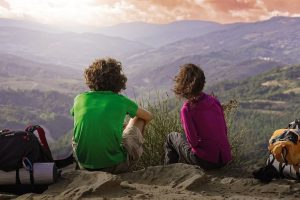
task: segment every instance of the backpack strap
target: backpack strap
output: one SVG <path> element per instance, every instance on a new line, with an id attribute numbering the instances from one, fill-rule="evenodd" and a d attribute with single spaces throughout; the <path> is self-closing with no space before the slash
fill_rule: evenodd
<path id="1" fill-rule="evenodd" d="M 270 141 L 270 144 L 273 144 L 278 141 L 289 141 L 295 144 L 296 146 L 298 139 L 299 135 L 300 137 L 300 132 L 288 129 L 286 130 L 281 134 L 274 138 Z"/>
<path id="2" fill-rule="evenodd" d="M 282 148 L 282 151 L 281 156 L 283 161 L 284 159 L 284 162 L 287 166 L 288 162 L 286 158 L 288 153 L 288 149 L 285 147 Z"/>
<path id="3" fill-rule="evenodd" d="M 19 168 L 17 168 L 16 171 L 16 184 L 19 185 L 21 184 L 20 179 L 19 172 Z"/>
<path id="4" fill-rule="evenodd" d="M 290 123 L 289 124 L 287 128 L 290 129 L 300 129 L 300 119 L 294 119 L 296 120 Z"/>
<path id="5" fill-rule="evenodd" d="M 1 130 L 0 131 L 0 135 L 4 134 L 11 131 L 9 130 L 11 129 L 3 129 Z"/>
<path id="6" fill-rule="evenodd" d="M 300 129 L 300 119 L 296 119 L 295 121 L 296 127 L 294 128 L 299 129 Z"/>
<path id="7" fill-rule="evenodd" d="M 30 176 L 30 182 L 33 186 L 34 182 L 34 177 L 33 172 L 34 168 L 33 170 L 33 165 L 30 160 L 26 157 L 24 157 L 22 158 L 22 162 L 24 169 L 25 169 L 29 172 Z"/>
<path id="8" fill-rule="evenodd" d="M 281 176 L 281 175 L 273 165 L 275 158 L 271 153 L 268 157 L 267 162 L 265 166 L 260 168 L 256 170 L 252 173 L 254 177 L 255 178 L 261 181 L 261 182 L 268 183 L 274 178 L 280 178 Z"/>
<path id="9" fill-rule="evenodd" d="M 54 160 L 55 163 L 58 169 L 64 168 L 65 167 L 74 163 L 75 161 L 73 154 L 73 153 L 68 156 L 68 157 L 61 159 Z"/>
<path id="10" fill-rule="evenodd" d="M 24 130 L 30 132 L 34 133 L 32 132 L 37 131 L 38 133 L 39 138 L 42 145 L 44 147 L 48 150 L 50 151 L 50 149 L 46 138 L 44 129 L 41 126 L 37 125 L 30 125 Z"/>
<path id="11" fill-rule="evenodd" d="M 41 126 L 37 125 L 30 125 L 24 130 L 32 133 L 37 130 L 40 141 L 40 142 L 43 147 L 45 147 L 46 151 L 43 148 L 42 150 L 43 152 L 49 159 L 54 161 L 57 167 L 58 168 L 60 169 L 65 167 L 74 163 L 74 159 L 73 154 L 70 154 L 68 157 L 61 159 L 54 160 L 52 156 L 51 151 L 50 149 L 46 138 L 44 129 Z"/>
<path id="12" fill-rule="evenodd" d="M 285 163 L 279 162 L 278 171 L 277 177 L 275 176 L 277 178 L 284 178 L 284 172 L 283 174 L 284 169 L 287 165 L 287 162 L 285 156 L 288 154 L 286 153 L 284 157 Z M 266 166 L 270 166 L 268 167 L 272 166 L 274 167 L 273 165 L 275 160 L 275 156 L 270 152 L 269 153 L 269 158 L 268 158 Z M 285 149 L 287 153 L 287 149 L 285 147 Z M 272 160 L 271 158 L 272 156 Z"/>
<path id="13" fill-rule="evenodd" d="M 47 160 L 52 162 L 53 161 L 53 157 L 50 149 L 46 138 L 44 129 L 41 126 L 37 125 L 29 125 L 25 130 L 25 131 L 30 132 L 34 134 L 34 131 L 37 131 L 39 140 L 41 145 L 39 146 L 41 146 L 40 150 L 41 150 L 44 156 L 46 156 Z"/>

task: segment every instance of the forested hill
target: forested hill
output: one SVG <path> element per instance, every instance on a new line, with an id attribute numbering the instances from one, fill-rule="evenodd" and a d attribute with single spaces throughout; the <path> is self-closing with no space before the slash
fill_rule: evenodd
<path id="1" fill-rule="evenodd" d="M 296 112 L 295 114 L 300 111 L 299 105 L 300 101 L 300 65 L 293 66 L 280 68 L 278 68 L 270 71 L 248 79 L 243 81 L 230 81 L 222 82 L 209 89 L 215 92 L 220 98 L 225 99 L 229 99 L 235 97 L 240 101 L 242 108 L 263 109 L 267 111 L 279 111 L 283 112 L 290 111 Z"/>
<path id="2" fill-rule="evenodd" d="M 238 133 L 243 132 L 245 139 L 244 150 L 249 160 L 264 159 L 263 155 L 267 153 L 267 148 L 268 140 L 273 132 L 274 130 L 287 127 L 288 123 L 293 120 L 300 117 L 300 65 L 289 66 L 278 68 L 243 81 L 225 81 L 207 89 L 210 93 L 211 91 L 222 101 L 234 98 L 238 100 L 239 104 L 238 110 L 236 114 L 236 118 L 233 123 L 231 131 Z"/>
<path id="3" fill-rule="evenodd" d="M 1 111 L 0 120 L 0 129 L 8 128 L 11 129 L 24 129 L 27 125 L 32 124 L 37 124 L 41 125 L 46 129 L 47 137 L 51 142 L 57 139 L 72 129 L 72 119 L 69 113 L 71 107 L 73 102 L 73 97 L 58 92 L 52 91 L 46 92 L 35 90 L 5 90 L 1 89 L 0 92 L 0 113 Z"/>
<path id="4" fill-rule="evenodd" d="M 27 90 L 57 91 L 70 94 L 74 93 L 78 93 L 85 90 L 85 86 L 83 80 L 82 71 L 74 69 L 61 65 L 56 65 L 52 64 L 44 63 L 38 60 L 36 61 L 9 54 L 0 53 L 0 89 L 11 89 L 18 90 L 16 89 Z"/>

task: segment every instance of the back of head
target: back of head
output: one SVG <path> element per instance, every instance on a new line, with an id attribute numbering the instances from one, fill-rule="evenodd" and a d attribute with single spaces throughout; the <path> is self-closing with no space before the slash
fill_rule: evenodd
<path id="1" fill-rule="evenodd" d="M 196 65 L 192 64 L 186 64 L 182 66 L 181 65 L 179 73 L 175 76 L 174 82 L 175 80 L 175 84 L 173 89 L 174 93 L 180 97 L 186 98 L 190 101 L 194 101 L 198 97 L 200 93 L 203 89 L 205 84 L 205 77 L 204 73 L 202 69 Z"/>
<path id="2" fill-rule="evenodd" d="M 118 93 L 122 90 L 126 89 L 126 83 L 127 79 L 122 70 L 122 64 L 118 61 L 112 58 L 108 58 L 106 59 L 96 59 L 89 67 L 85 69 L 84 74 L 87 86 L 92 90 L 95 91 L 112 91 L 116 93 Z"/>

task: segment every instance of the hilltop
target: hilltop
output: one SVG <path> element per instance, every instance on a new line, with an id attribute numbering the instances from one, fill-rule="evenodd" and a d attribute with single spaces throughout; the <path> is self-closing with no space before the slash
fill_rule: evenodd
<path id="1" fill-rule="evenodd" d="M 300 65 L 293 66 L 280 67 L 242 81 L 225 81 L 206 89 L 219 97 L 223 102 L 233 98 L 239 102 L 239 107 L 231 130 L 237 133 L 242 132 L 247 139 L 244 144 L 246 160 L 250 162 L 257 162 L 257 160 L 263 161 L 268 151 L 267 148 L 268 141 L 272 133 L 277 129 L 283 128 L 287 127 L 288 123 L 300 117 L 300 110 L 299 106 L 300 102 Z"/>
<path id="2" fill-rule="evenodd" d="M 216 171 L 204 172 L 195 166 L 178 163 L 167 166 L 156 166 L 133 172 L 119 175 L 114 175 L 102 172 L 75 171 L 71 169 L 66 170 L 63 174 L 63 178 L 58 181 L 58 183 L 52 185 L 42 194 L 27 194 L 17 197 L 18 200 L 33 199 L 75 199 L 117 199 L 121 200 L 128 199 L 159 199 L 163 200 L 200 199 L 207 200 L 220 199 L 251 199 L 249 200 L 260 199 L 264 200 L 271 199 L 294 199 L 300 197 L 300 184 L 290 180 L 276 180 L 269 184 L 262 184 L 251 178 L 250 172 L 244 170 L 231 168 L 226 168 Z M 7 199 L 11 199 L 16 196 L 10 195 L 0 194 L 0 198 Z"/>

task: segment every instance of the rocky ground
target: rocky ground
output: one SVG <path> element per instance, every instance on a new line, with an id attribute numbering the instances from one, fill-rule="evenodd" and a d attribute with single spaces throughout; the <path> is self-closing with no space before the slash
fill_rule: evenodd
<path id="1" fill-rule="evenodd" d="M 288 180 L 284 179 L 278 180 L 274 180 L 268 184 L 261 183 L 255 179 L 253 179 L 250 171 L 240 169 L 226 168 L 216 171 L 204 172 L 196 166 L 181 164 L 172 164 L 174 165 L 152 167 L 142 170 L 119 175 L 114 175 L 103 172 L 93 172 L 68 169 L 63 172 L 62 177 L 58 182 L 52 185 L 43 194 L 33 194 L 31 193 L 19 196 L 4 193 L 0 194 L 0 199 L 16 199 L 20 200 L 51 199 L 124 199 L 160 199 L 164 200 L 179 199 L 210 199 L 208 200 L 234 199 L 300 199 L 300 184 L 293 180 Z"/>

